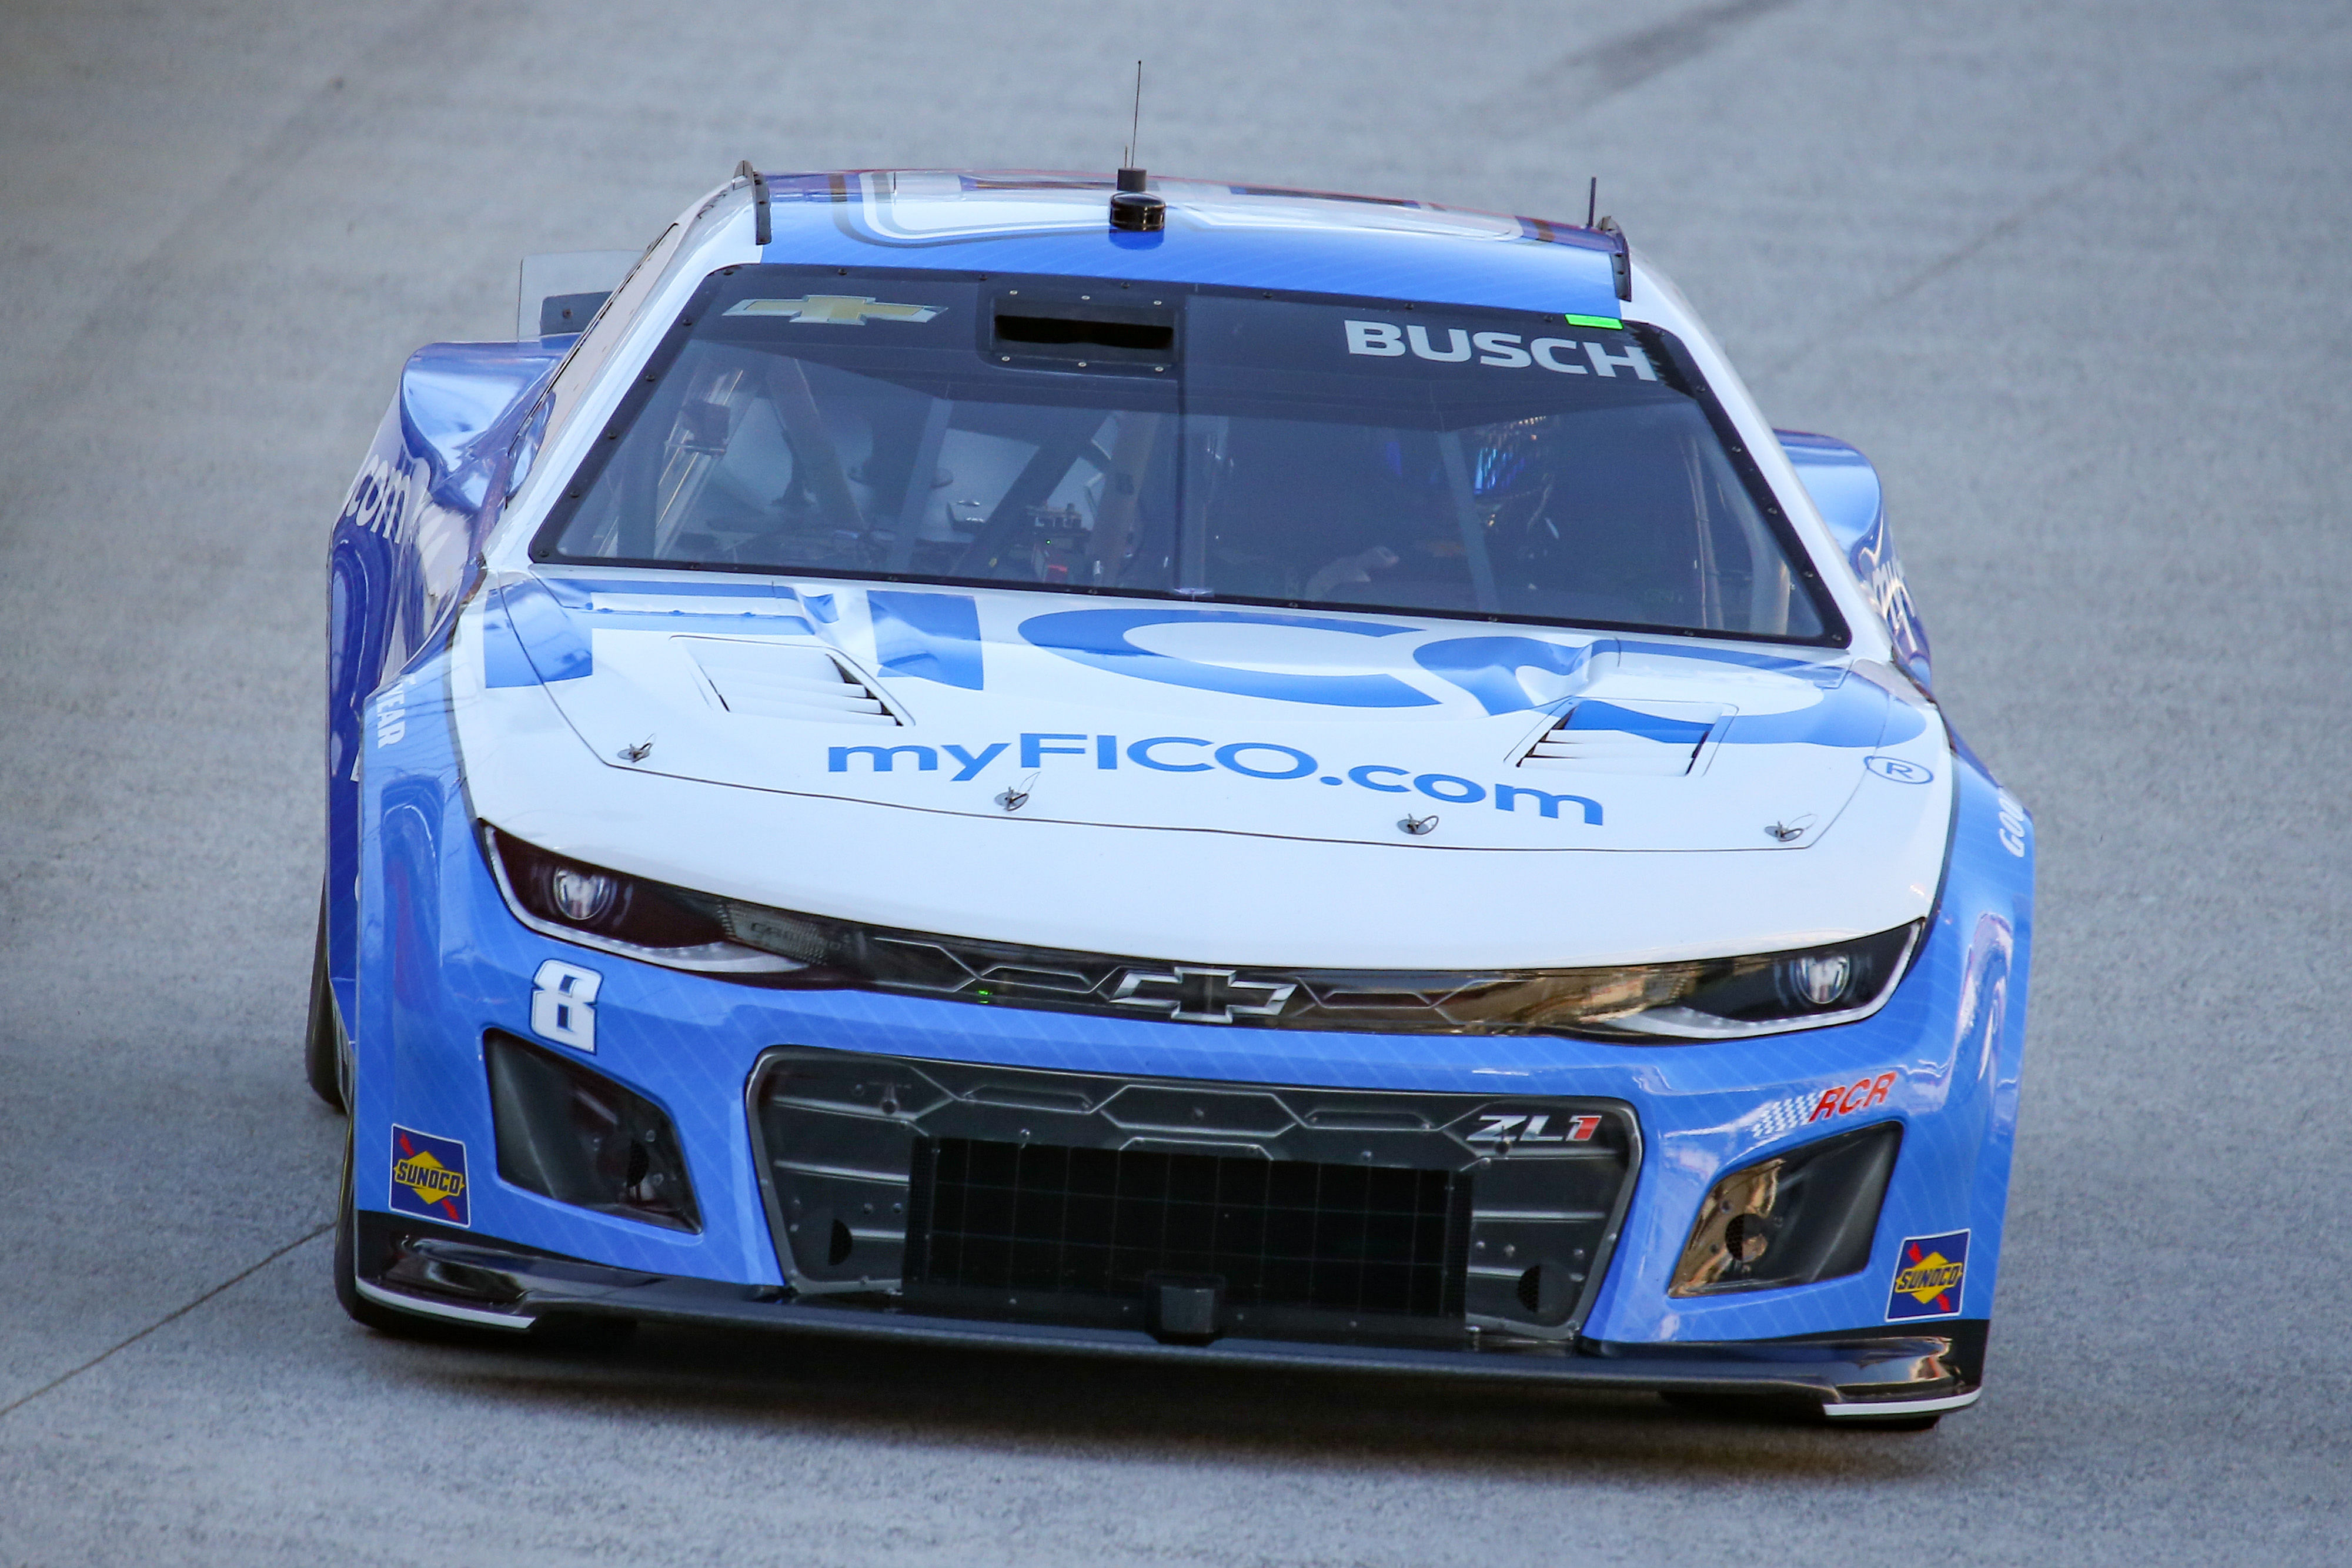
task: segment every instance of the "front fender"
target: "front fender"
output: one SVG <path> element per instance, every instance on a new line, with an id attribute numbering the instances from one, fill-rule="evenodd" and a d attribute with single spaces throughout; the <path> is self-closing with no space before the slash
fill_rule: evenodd
<path id="1" fill-rule="evenodd" d="M 328 970 L 344 1019 L 354 1017 L 355 934 L 352 901 L 358 873 L 358 785 L 364 704 L 425 651 L 440 645 L 477 577 L 482 543 L 503 506 L 510 452 L 522 425 L 571 340 L 432 344 L 413 354 L 331 531 L 328 578 L 326 737 Z"/>

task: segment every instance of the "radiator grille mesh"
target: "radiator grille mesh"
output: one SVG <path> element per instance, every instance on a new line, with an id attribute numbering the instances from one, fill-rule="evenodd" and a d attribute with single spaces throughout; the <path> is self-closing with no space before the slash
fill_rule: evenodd
<path id="1" fill-rule="evenodd" d="M 1153 1274 L 1219 1275 L 1231 1302 L 1430 1317 L 1461 1313 L 1468 1181 L 1445 1171 L 1149 1151 L 1091 1149 L 944 1137 L 919 1146 L 914 1166 L 915 1213 L 925 1222 L 910 1235 L 909 1283 L 1107 1296 L 1138 1293 Z"/>

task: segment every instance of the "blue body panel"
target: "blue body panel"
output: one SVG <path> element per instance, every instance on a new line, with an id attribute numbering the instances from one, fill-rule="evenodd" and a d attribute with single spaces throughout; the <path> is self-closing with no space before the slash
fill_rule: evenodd
<path id="1" fill-rule="evenodd" d="M 1911 598 L 1887 526 L 1881 481 L 1871 463 L 1855 448 L 1829 437 L 1789 431 L 1775 431 L 1783 448 L 1869 595 L 1906 668 L 1923 687 L 1930 685 L 1930 652 L 1927 633 Z"/>
<path id="2" fill-rule="evenodd" d="M 330 559 L 325 748 L 329 970 L 344 1019 L 353 1016 L 355 967 L 352 896 L 359 872 L 359 766 L 362 706 L 385 682 L 425 649 L 439 646 L 477 574 L 481 546 L 503 503 L 509 452 L 524 414 L 573 340 L 569 337 L 531 341 L 436 344 L 415 352 L 333 528 Z"/>

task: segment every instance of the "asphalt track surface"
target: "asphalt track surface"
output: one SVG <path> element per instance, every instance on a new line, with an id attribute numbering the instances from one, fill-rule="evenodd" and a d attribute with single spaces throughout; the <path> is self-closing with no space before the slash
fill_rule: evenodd
<path id="1" fill-rule="evenodd" d="M 2347 1023 L 2352 405 L 2352 6 L 2266 2 L 1877 6 L 1838 0 L 1301 5 L 293 4 L 10 3 L 0 8 L 0 1563 L 2345 1563 L 2352 1159 Z M 736 1339 L 649 1337 L 617 1359 L 385 1341 L 348 1323 L 329 1296 L 327 1239 L 341 1124 L 306 1092 L 297 1061 L 319 869 L 323 556 L 328 527 L 410 349 L 510 329 L 515 259 L 535 250 L 635 246 L 747 154 L 769 167 L 1112 164 L 1135 56 L 1152 61 L 1141 152 L 1154 169 L 1580 216 L 1585 180 L 1711 319 L 1777 422 L 1853 439 L 1878 462 L 1956 722 L 2038 816 L 2041 933 L 2008 1249 L 1985 1402 L 1930 1435 L 1876 1436 L 1694 1420 L 1647 1399 L 1549 1399 Z"/>

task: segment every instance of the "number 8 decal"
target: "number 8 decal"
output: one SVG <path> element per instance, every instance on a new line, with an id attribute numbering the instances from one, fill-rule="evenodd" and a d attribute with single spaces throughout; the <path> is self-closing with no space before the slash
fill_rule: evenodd
<path id="1" fill-rule="evenodd" d="M 599 973 L 553 958 L 543 962 L 535 974 L 530 1019 L 532 1030 L 544 1039 L 590 1053 L 595 1051 L 593 1003 L 603 982 Z"/>

